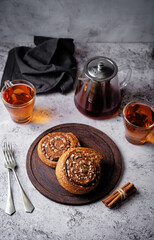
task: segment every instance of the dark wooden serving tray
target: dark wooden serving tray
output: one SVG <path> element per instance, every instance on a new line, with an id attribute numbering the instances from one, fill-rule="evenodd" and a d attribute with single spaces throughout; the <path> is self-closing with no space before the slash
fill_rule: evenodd
<path id="1" fill-rule="evenodd" d="M 27 154 L 27 158 L 26 165 L 28 176 L 32 183 L 39 192 L 48 198 L 52 200 L 63 204 L 78 205 L 91 203 L 101 199 L 114 188 L 120 176 L 122 167 L 122 161 L 120 153 L 117 147 L 113 141 L 104 133 L 97 129 L 87 125 L 74 123 L 64 124 L 56 126 L 47 130 L 37 137 L 30 147 Z M 85 195 L 74 195 L 68 192 L 60 186 L 58 182 L 55 174 L 55 170 L 49 167 L 42 162 L 39 158 L 37 153 L 37 149 L 38 143 L 42 137 L 49 133 L 54 132 L 52 131 L 70 132 L 74 133 L 77 137 L 83 147 L 87 147 L 92 148 L 98 151 L 102 154 L 103 158 L 102 177 L 99 186 L 93 191 Z"/>

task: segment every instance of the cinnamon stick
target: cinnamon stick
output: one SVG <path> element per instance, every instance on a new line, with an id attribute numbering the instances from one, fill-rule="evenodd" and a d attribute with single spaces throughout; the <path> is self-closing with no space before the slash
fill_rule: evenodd
<path id="1" fill-rule="evenodd" d="M 136 189 L 133 183 L 128 182 L 128 183 L 124 185 L 124 186 L 117 190 L 112 194 L 108 197 L 101 201 L 109 208 L 113 208 L 114 207 L 121 202 L 127 198 L 135 192 L 136 192 Z"/>

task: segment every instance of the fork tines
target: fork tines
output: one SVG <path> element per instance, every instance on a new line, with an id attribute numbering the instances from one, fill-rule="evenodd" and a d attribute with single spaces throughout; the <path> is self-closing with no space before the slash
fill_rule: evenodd
<path id="1" fill-rule="evenodd" d="M 5 158 L 7 163 L 14 162 L 15 162 L 15 160 L 13 156 L 12 148 L 12 144 L 5 142 L 4 143 L 3 150 Z"/>

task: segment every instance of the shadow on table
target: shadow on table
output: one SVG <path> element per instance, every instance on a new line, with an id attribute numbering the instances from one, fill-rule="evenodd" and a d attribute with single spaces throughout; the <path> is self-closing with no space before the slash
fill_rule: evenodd
<path id="1" fill-rule="evenodd" d="M 42 108 L 38 108 L 34 109 L 33 114 L 32 120 L 31 121 L 32 123 L 41 124 L 45 124 L 51 122 L 51 121 L 54 117 L 54 113 L 53 115 L 50 110 L 46 108 L 40 107 Z"/>

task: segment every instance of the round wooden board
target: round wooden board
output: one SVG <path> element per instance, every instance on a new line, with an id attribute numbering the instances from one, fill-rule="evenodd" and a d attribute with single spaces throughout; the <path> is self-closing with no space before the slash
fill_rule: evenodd
<path id="1" fill-rule="evenodd" d="M 61 204 L 79 205 L 91 203 L 103 198 L 103 197 L 113 189 L 119 178 L 121 173 L 122 165 L 122 159 L 119 151 L 117 147 L 113 141 L 104 133 L 97 129 L 87 125 L 74 123 L 64 124 L 56 126 L 47 130 L 37 137 L 37 139 L 33 142 L 28 151 L 27 156 L 26 166 L 28 175 L 32 183 L 39 192 L 48 198 L 56 202 L 63 203 Z M 75 134 L 83 147 L 87 147 L 92 148 L 98 151 L 102 154 L 103 158 L 102 177 L 100 183 L 97 188 L 93 191 L 87 194 L 78 196 L 70 193 L 61 187 L 58 182 L 55 174 L 55 170 L 49 167 L 42 162 L 39 158 L 37 153 L 37 149 L 38 143 L 43 136 L 54 131 L 65 132 L 71 132 Z"/>

